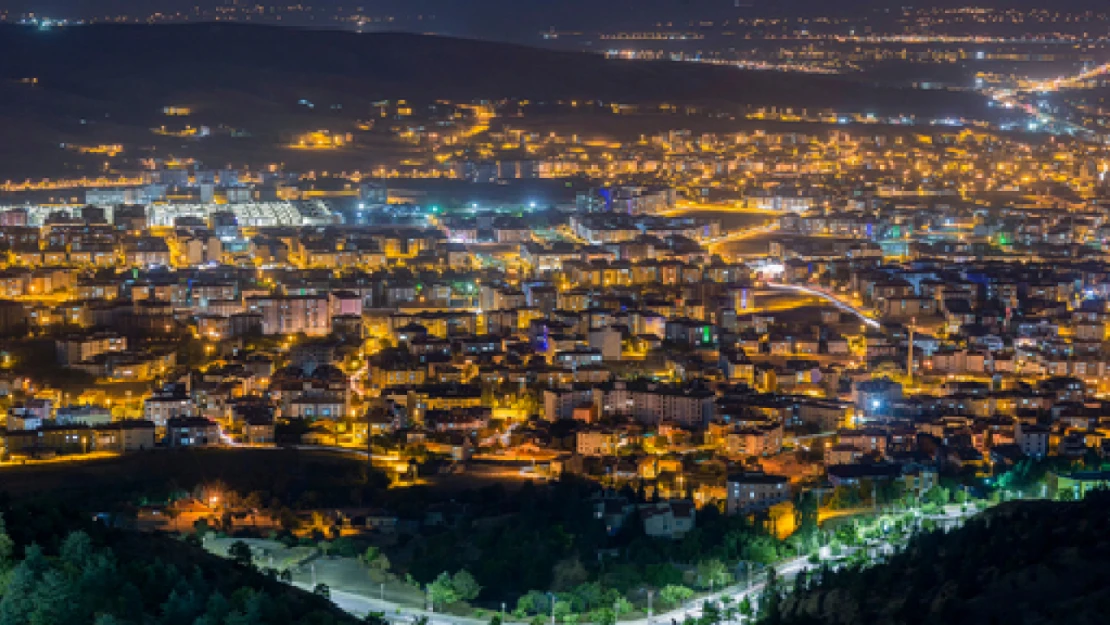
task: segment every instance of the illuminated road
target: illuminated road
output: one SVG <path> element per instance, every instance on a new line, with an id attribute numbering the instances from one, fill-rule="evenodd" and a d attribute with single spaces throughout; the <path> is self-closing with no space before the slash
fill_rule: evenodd
<path id="1" fill-rule="evenodd" d="M 363 595 L 331 589 L 329 593 L 331 601 L 342 610 L 361 618 L 371 612 L 383 613 L 385 619 L 397 625 L 410 625 L 421 617 L 428 617 L 430 625 L 488 625 L 490 620 L 458 616 L 409 607 Z M 717 603 L 724 596 L 732 597 L 738 604 L 746 595 L 756 599 L 763 590 L 764 582 L 759 582 L 748 586 L 742 584 L 734 585 L 718 592 L 699 597 L 686 605 L 669 611 L 656 613 L 650 618 L 619 621 L 620 625 L 664 625 L 675 621 L 681 623 L 689 616 L 696 618 L 701 616 L 703 602 L 710 601 Z M 780 578 L 788 579 L 812 566 L 805 558 L 795 558 L 776 567 L 776 572 Z M 313 590 L 310 583 L 296 581 L 291 584 L 309 592 Z M 506 625 L 515 624 L 510 620 L 505 620 Z M 763 577 L 758 570 L 755 577 Z M 523 622 L 515 625 L 527 625 Z"/>
<path id="2" fill-rule="evenodd" d="M 721 246 L 772 233 L 778 231 L 778 226 L 777 222 L 764 225 L 730 232 L 720 237 L 706 242 L 706 248 L 712 254 L 718 253 Z M 730 257 L 740 257 L 745 256 L 742 254 L 731 254 Z"/>
<path id="3" fill-rule="evenodd" d="M 833 295 L 821 290 L 801 285 L 796 285 L 776 283 L 767 283 L 767 288 L 799 292 L 819 297 L 827 301 L 843 311 L 848 312 L 858 317 L 866 324 L 874 328 L 878 328 L 881 324 L 876 320 L 872 318 L 868 312 L 853 305 Z"/>
<path id="4" fill-rule="evenodd" d="M 1105 75 L 1110 71 L 1110 62 L 1072 76 L 1056 78 L 1054 80 L 1035 83 L 1031 91 L 1040 92 L 1052 92 L 1067 88 L 1073 88 L 1081 86 L 1084 82 L 1097 77 Z"/>
<path id="5" fill-rule="evenodd" d="M 430 625 L 488 625 L 489 620 L 458 616 L 409 607 L 370 596 L 335 590 L 330 590 L 330 599 L 337 607 L 361 618 L 370 612 L 381 612 L 386 620 L 396 625 L 410 625 L 422 617 L 427 617 Z M 728 595 L 736 606 L 746 597 L 750 599 L 754 607 L 765 586 L 764 568 L 755 572 L 754 578 L 725 588 L 720 591 L 697 597 L 684 605 L 672 610 L 654 614 L 649 618 L 619 621 L 620 625 L 666 625 L 672 622 L 683 623 L 688 616 L 697 619 L 702 615 L 702 607 L 706 601 L 719 604 L 721 598 Z M 791 579 L 802 572 L 818 566 L 810 563 L 808 559 L 799 557 L 784 562 L 774 567 L 778 578 L 788 587 Z M 960 522 L 976 515 L 978 511 L 966 511 L 957 505 L 948 505 L 941 514 L 927 517 L 935 521 L 947 524 Z M 892 553 L 892 546 L 888 538 L 870 544 L 869 548 L 881 553 Z M 294 580 L 293 585 L 311 592 L 311 583 Z M 821 550 L 822 559 L 828 559 L 828 547 Z M 515 621 L 505 620 L 506 625 L 526 625 Z M 850 554 L 857 547 L 846 551 L 844 555 Z M 834 570 L 838 565 L 834 560 L 832 564 Z M 917 515 L 919 522 L 925 516 Z M 741 617 L 739 622 L 746 620 Z"/>

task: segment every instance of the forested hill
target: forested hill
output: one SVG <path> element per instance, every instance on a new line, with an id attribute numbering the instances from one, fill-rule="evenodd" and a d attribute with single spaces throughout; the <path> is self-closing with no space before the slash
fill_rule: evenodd
<path id="1" fill-rule="evenodd" d="M 359 622 L 326 600 L 284 584 L 249 567 L 208 554 L 200 546 L 166 537 L 110 530 L 80 514 L 63 511 L 57 506 L 0 506 L 4 522 L 0 524 L 0 623 L 47 625 L 116 625 L 133 624 L 164 625 L 276 625 L 290 623 L 317 625 L 345 625 Z"/>
<path id="2" fill-rule="evenodd" d="M 865 569 L 848 569 L 825 575 L 825 579 L 785 599 L 780 613 L 768 615 L 770 621 L 779 625 L 825 624 L 850 625 L 887 624 L 974 625 L 1048 624 L 1090 625 L 1106 623 L 1110 605 L 1110 493 L 1096 493 L 1077 503 L 1023 502 L 1004 504 L 950 533 L 931 532 L 914 539 L 907 550 L 889 559 L 887 563 Z"/>

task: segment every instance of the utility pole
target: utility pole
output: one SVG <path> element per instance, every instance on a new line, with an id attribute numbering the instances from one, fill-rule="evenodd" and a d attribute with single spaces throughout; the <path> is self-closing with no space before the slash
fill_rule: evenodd
<path id="1" fill-rule="evenodd" d="M 648 598 L 648 616 L 647 620 L 649 625 L 651 625 L 653 615 L 652 602 L 654 591 L 649 589 L 647 592 Z"/>

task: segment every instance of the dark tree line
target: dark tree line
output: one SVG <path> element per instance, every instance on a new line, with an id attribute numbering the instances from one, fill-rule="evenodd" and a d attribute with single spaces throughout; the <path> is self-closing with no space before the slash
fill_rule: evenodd
<path id="1" fill-rule="evenodd" d="M 1066 503 L 1039 501 L 1006 503 L 948 533 L 938 530 L 922 532 L 886 562 L 872 566 L 853 565 L 833 572 L 826 568 L 815 571 L 795 583 L 793 592 L 780 591 L 780 598 L 762 606 L 762 622 L 786 625 L 817 623 L 864 625 L 940 625 L 1026 623 L 1102 623 L 1110 606 L 1110 588 L 1103 582 L 1110 573 L 1110 494 L 1099 491 L 1080 502 Z"/>

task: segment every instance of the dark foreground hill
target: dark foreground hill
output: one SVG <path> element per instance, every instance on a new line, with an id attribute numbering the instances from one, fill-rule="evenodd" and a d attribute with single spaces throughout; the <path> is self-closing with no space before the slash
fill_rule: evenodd
<path id="1" fill-rule="evenodd" d="M 282 161 L 289 155 L 272 153 L 292 133 L 323 127 L 354 127 L 353 121 L 371 116 L 373 101 L 405 99 L 413 101 L 527 98 L 533 101 L 593 99 L 631 103 L 709 103 L 723 107 L 750 106 L 829 107 L 844 111 L 949 116 L 987 116 L 986 103 L 976 94 L 891 88 L 841 77 L 751 71 L 689 63 L 608 60 L 598 55 L 523 47 L 507 44 L 409 34 L 372 34 L 217 23 L 172 25 L 99 25 L 43 31 L 17 26 L 0 26 L 0 130 L 0 180 L 57 160 L 73 168 L 82 159 L 57 155 L 59 144 L 120 143 L 132 158 L 138 149 L 161 156 L 203 149 L 223 162 Z M 214 136 L 198 149 L 194 143 L 153 135 L 151 127 L 189 123 L 212 127 Z M 163 106 L 192 106 L 195 115 L 183 121 L 163 117 Z M 235 142 L 219 143 L 217 129 L 238 129 Z"/>
<path id="2" fill-rule="evenodd" d="M 246 564 L 238 564 L 207 553 L 199 546 L 168 537 L 113 530 L 63 506 L 0 505 L 4 519 L 0 527 L 0 578 L 4 581 L 0 598 L 0 623 L 131 625 L 281 625 L 292 622 L 313 625 L 353 625 L 361 621 L 345 613 L 325 599 L 286 585 Z"/>
<path id="3" fill-rule="evenodd" d="M 1110 495 L 1101 492 L 1077 503 L 1030 502 L 1005 504 L 947 535 L 937 532 L 918 537 L 907 551 L 890 559 L 889 563 L 862 570 L 847 570 L 831 575 L 822 583 L 787 600 L 778 623 L 783 625 L 822 624 L 864 625 L 873 624 L 999 625 L 1068 623 L 1072 625 L 1105 623 L 1110 604 Z"/>

